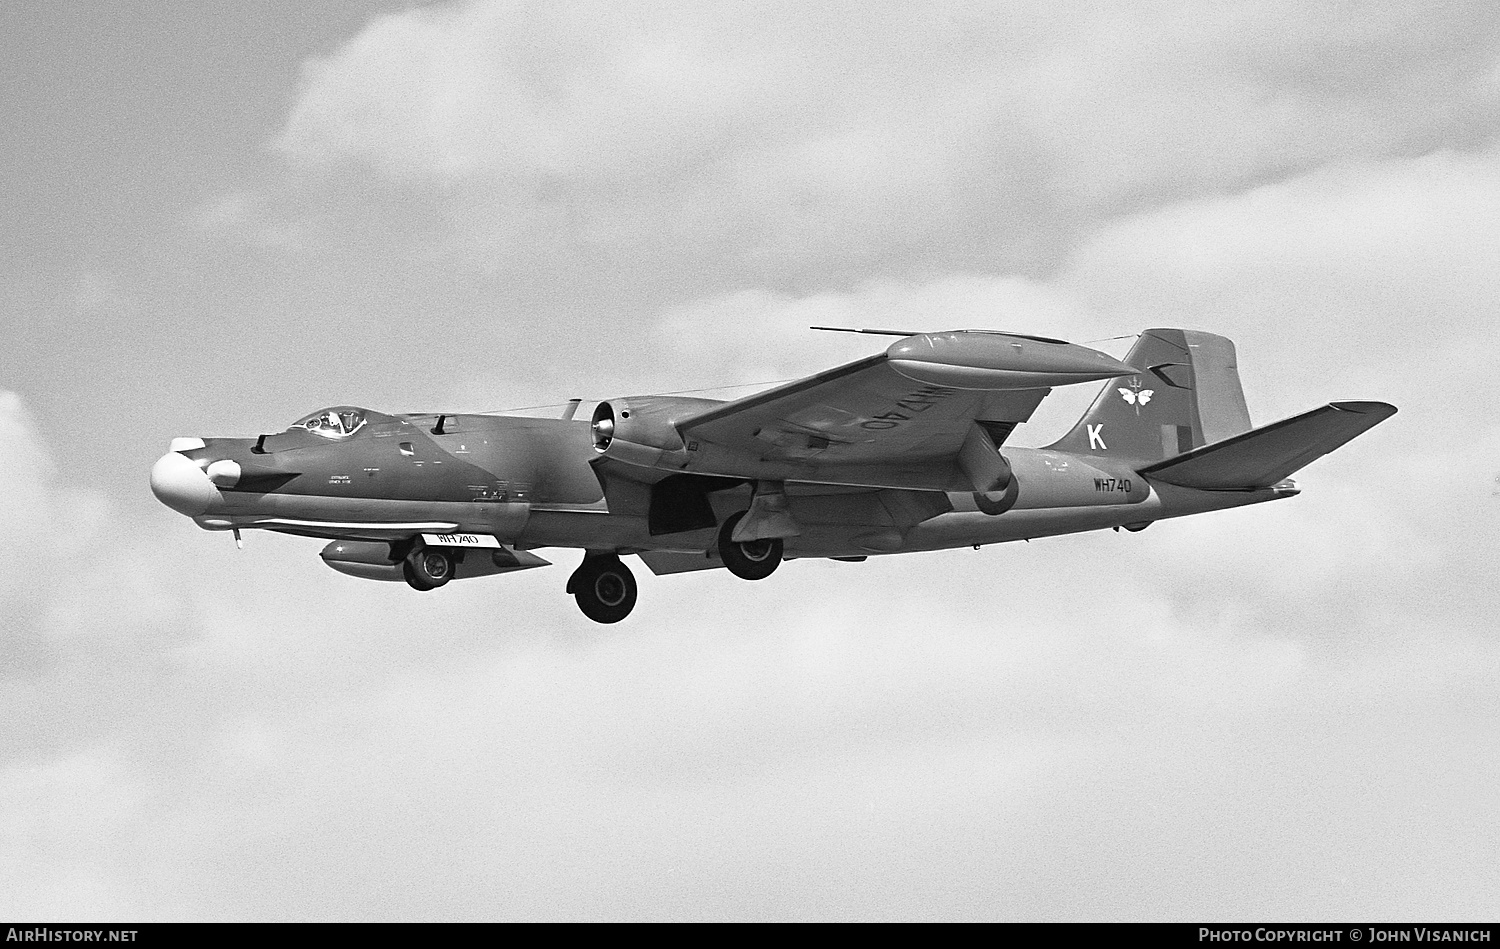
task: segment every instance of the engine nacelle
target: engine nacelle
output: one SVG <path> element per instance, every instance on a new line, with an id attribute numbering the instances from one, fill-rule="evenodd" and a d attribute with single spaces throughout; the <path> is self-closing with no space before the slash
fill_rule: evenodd
<path id="1" fill-rule="evenodd" d="M 600 456 L 645 468 L 656 468 L 665 456 L 685 454 L 686 449 L 676 427 L 676 423 L 724 404 L 716 400 L 661 396 L 638 396 L 601 402 L 594 411 L 591 427 L 594 449 Z"/>

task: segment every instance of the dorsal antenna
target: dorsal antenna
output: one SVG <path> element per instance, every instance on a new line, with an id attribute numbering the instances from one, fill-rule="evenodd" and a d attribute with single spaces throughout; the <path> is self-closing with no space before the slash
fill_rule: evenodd
<path id="1" fill-rule="evenodd" d="M 905 337 L 909 336 L 922 335 L 922 333 L 902 330 L 816 326 L 810 326 L 809 329 L 818 331 L 841 332 L 874 335 L 883 335 Z"/>

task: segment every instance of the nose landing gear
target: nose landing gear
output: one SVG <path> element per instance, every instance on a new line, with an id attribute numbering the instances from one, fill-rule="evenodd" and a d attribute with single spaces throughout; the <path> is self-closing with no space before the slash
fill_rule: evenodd
<path id="1" fill-rule="evenodd" d="M 453 577 L 453 559 L 447 551 L 424 547 L 416 547 L 405 559 L 402 567 L 404 576 L 409 585 L 419 591 L 431 590 L 446 584 Z"/>
<path id="2" fill-rule="evenodd" d="M 593 621 L 604 624 L 619 622 L 629 615 L 636 603 L 637 585 L 632 573 L 615 554 L 594 555 L 590 553 L 570 578 L 567 585 L 567 592 L 572 593 L 581 611 Z"/>

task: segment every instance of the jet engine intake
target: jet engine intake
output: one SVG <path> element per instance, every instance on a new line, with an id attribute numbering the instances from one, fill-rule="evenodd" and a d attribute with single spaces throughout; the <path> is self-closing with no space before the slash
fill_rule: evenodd
<path id="1" fill-rule="evenodd" d="M 594 450 L 603 457 L 646 468 L 657 468 L 665 456 L 685 454 L 686 448 L 675 424 L 724 403 L 714 400 L 678 397 L 646 396 L 600 402 L 594 411 L 591 429 Z"/>

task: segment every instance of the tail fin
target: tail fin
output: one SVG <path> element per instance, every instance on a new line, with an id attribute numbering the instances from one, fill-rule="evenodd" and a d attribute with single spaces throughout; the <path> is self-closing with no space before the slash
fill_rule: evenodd
<path id="1" fill-rule="evenodd" d="M 1159 328 L 1145 330 L 1123 361 L 1139 371 L 1139 375 L 1118 378 L 1107 383 L 1088 411 L 1062 439 L 1048 447 L 1055 450 L 1117 458 L 1140 464 L 1157 462 L 1249 430 L 1251 425 L 1237 370 L 1234 344 L 1225 337 L 1193 330 Z"/>

